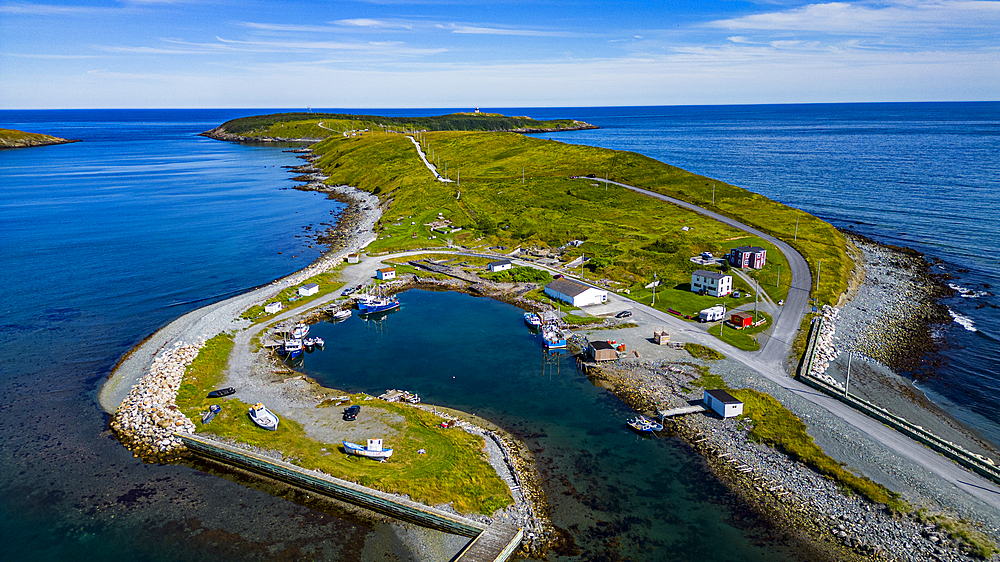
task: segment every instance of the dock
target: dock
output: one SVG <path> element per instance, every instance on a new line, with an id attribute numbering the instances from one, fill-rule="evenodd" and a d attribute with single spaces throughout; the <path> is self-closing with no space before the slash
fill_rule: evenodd
<path id="1" fill-rule="evenodd" d="M 523 534 L 523 529 L 501 522 L 497 522 L 492 524 L 484 531 L 469 543 L 465 547 L 454 560 L 454 562 L 504 562 L 519 548 Z"/>
<path id="2" fill-rule="evenodd" d="M 676 416 L 703 412 L 708 410 L 703 404 L 696 404 L 698 405 L 693 405 L 665 410 L 657 409 L 656 412 L 658 416 L 662 419 Z"/>

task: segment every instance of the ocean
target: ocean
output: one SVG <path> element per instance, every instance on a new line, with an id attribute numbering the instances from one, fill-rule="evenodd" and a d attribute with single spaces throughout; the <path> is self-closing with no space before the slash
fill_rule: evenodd
<path id="1" fill-rule="evenodd" d="M 107 432 L 107 419 L 96 402 L 96 392 L 119 358 L 146 336 L 179 315 L 302 268 L 321 253 L 314 233 L 333 222 L 342 205 L 318 194 L 295 191 L 286 167 L 301 163 L 281 147 L 234 145 L 196 136 L 233 117 L 279 111 L 263 110 L 134 110 L 0 111 L 0 126 L 84 140 L 76 144 L 1 152 L 0 251 L 3 259 L 0 334 L 0 510 L 6 522 L 0 536 L 11 559 L 50 560 L 82 558 L 171 560 L 300 558 L 357 559 L 353 544 L 378 541 L 387 531 L 339 514 L 324 513 L 271 495 L 232 476 L 219 478 L 185 467 L 140 464 Z M 1000 284 L 1000 238 L 993 231 L 1000 202 L 1000 103 L 932 103 L 634 108 L 497 108 L 504 114 L 584 119 L 602 129 L 540 136 L 557 140 L 639 152 L 700 174 L 745 187 L 875 239 L 920 250 L 952 276 L 957 294 L 946 302 L 956 321 L 939 329 L 945 363 L 918 385 L 944 408 L 1000 444 L 1000 415 L 994 409 L 1000 389 L 997 299 L 992 294 Z M 545 396 L 576 395 L 574 403 L 511 403 L 503 409 L 474 394 L 424 383 L 414 368 L 412 381 L 451 406 L 473 408 L 541 440 L 552 439 L 551 456 L 539 453 L 552 476 L 595 489 L 585 502 L 609 515 L 607 526 L 582 526 L 580 544 L 597 544 L 613 532 L 682 549 L 696 549 L 701 541 L 728 541 L 748 561 L 795 558 L 760 536 L 758 526 L 707 473 L 699 459 L 672 438 L 639 443 L 618 462 L 629 469 L 611 477 L 595 452 L 628 436 L 593 424 L 586 414 L 597 410 L 607 420 L 624 414 L 620 402 L 576 376 L 567 362 Z M 464 310 L 470 325 L 501 334 L 516 346 L 523 328 L 507 305 L 459 295 L 408 293 L 406 308 L 390 318 L 391 336 L 421 329 L 440 342 L 453 327 L 406 328 L 405 314 L 441 307 Z M 365 110 L 357 114 L 440 115 L 453 110 Z M 648 495 L 668 494 L 679 515 L 664 516 Z M 532 364 L 517 367 L 526 385 L 544 368 L 540 352 Z M 458 346 L 441 360 L 467 362 L 470 350 Z M 358 388 L 381 385 L 361 378 L 340 381 Z M 659 469 L 670 478 L 644 480 L 640 473 Z M 581 443 L 592 455 L 569 455 Z M 494 320 L 514 316 L 513 327 Z"/>

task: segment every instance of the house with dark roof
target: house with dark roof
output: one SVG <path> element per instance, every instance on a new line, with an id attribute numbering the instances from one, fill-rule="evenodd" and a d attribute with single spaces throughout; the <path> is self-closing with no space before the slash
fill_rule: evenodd
<path id="1" fill-rule="evenodd" d="M 703 401 L 708 408 L 717 413 L 724 418 L 737 416 L 743 414 L 743 403 L 724 390 L 718 389 L 712 390 L 704 389 Z"/>
<path id="2" fill-rule="evenodd" d="M 731 293 L 733 289 L 733 281 L 732 276 L 718 272 L 702 270 L 697 270 L 692 274 L 691 283 L 691 290 L 698 293 L 705 294 L 715 297 L 722 297 Z"/>
<path id="3" fill-rule="evenodd" d="M 763 268 L 766 262 L 766 249 L 754 246 L 741 246 L 730 250 L 729 257 L 729 262 L 733 267 L 760 269 Z"/>
<path id="4" fill-rule="evenodd" d="M 551 282 L 545 286 L 544 292 L 551 297 L 571 305 L 578 307 L 606 303 L 608 296 L 607 291 L 595 288 L 580 282 L 572 280 L 562 277 Z"/>

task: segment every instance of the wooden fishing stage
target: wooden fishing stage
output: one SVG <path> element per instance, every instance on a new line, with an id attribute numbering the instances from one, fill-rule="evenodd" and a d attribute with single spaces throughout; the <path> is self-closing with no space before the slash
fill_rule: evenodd
<path id="1" fill-rule="evenodd" d="M 704 412 L 708 409 L 702 404 L 697 404 L 688 406 L 675 408 L 667 410 L 656 409 L 656 414 L 662 419 L 676 416 Z"/>

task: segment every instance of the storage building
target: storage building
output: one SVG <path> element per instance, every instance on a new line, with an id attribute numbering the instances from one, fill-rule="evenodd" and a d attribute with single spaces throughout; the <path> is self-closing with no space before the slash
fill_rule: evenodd
<path id="1" fill-rule="evenodd" d="M 730 319 L 730 323 L 735 327 L 740 329 L 751 326 L 753 321 L 753 315 L 747 312 L 737 312 L 733 313 Z"/>
<path id="2" fill-rule="evenodd" d="M 717 413 L 724 418 L 737 416 L 743 414 L 743 403 L 732 396 L 724 390 L 719 389 L 713 390 L 704 389 L 703 401 L 708 408 Z"/>
<path id="3" fill-rule="evenodd" d="M 617 352 L 614 346 L 607 341 L 592 341 L 588 347 L 588 351 L 594 361 L 602 361 L 617 360 Z"/>
<path id="4" fill-rule="evenodd" d="M 360 255 L 357 253 L 351 253 L 349 254 L 348 254 L 346 259 L 347 263 L 352 264 L 356 264 L 360 262 Z"/>
<path id="5" fill-rule="evenodd" d="M 691 283 L 691 289 L 693 292 L 702 293 L 715 297 L 722 297 L 731 293 L 733 288 L 732 276 L 722 273 L 703 270 L 697 270 L 692 274 Z"/>
<path id="6" fill-rule="evenodd" d="M 508 260 L 502 260 L 489 263 L 487 267 L 488 271 L 492 272 L 496 272 L 508 270 L 512 268 L 512 262 Z"/>
<path id="7" fill-rule="evenodd" d="M 744 246 L 731 249 L 729 255 L 729 261 L 731 265 L 735 267 L 759 269 L 763 268 L 766 262 L 766 249 L 754 246 Z"/>
<path id="8" fill-rule="evenodd" d="M 298 294 L 303 297 L 317 294 L 319 290 L 318 284 L 314 283 L 309 283 L 298 288 Z"/>
<path id="9" fill-rule="evenodd" d="M 390 267 L 391 268 L 381 268 L 376 271 L 376 278 L 380 280 L 391 280 L 396 278 L 396 273 L 395 269 Z"/>
<path id="10" fill-rule="evenodd" d="M 555 280 L 545 286 L 544 292 L 551 297 L 571 305 L 578 307 L 606 303 L 608 296 L 607 291 L 595 288 L 585 284 L 575 281 L 563 277 Z"/>
<path id="11" fill-rule="evenodd" d="M 265 313 L 269 314 L 273 314 L 281 311 L 283 306 L 281 302 L 273 302 L 265 304 L 264 309 Z"/>

